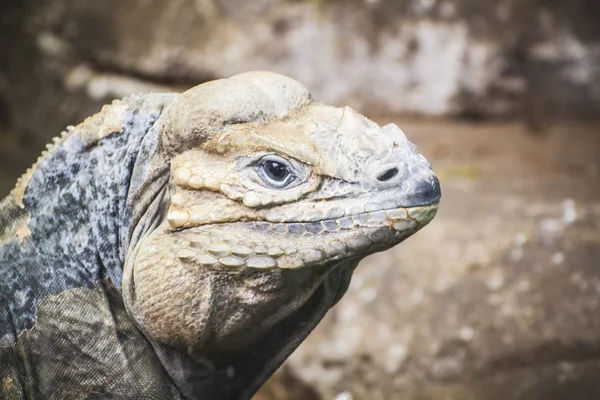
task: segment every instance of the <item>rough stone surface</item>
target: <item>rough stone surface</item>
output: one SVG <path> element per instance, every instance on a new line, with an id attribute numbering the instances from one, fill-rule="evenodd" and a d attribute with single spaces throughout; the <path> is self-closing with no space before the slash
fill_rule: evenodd
<path id="1" fill-rule="evenodd" d="M 286 363 L 283 372 L 265 387 L 264 399 L 286 398 L 270 394 L 283 382 L 298 393 L 298 399 L 381 399 L 518 400 L 599 399 L 600 387 L 597 377 L 600 372 L 600 269 L 600 192 L 597 184 L 600 170 L 598 126 L 564 125 L 553 127 L 545 138 L 531 137 L 518 125 L 477 126 L 429 123 L 403 124 L 407 133 L 432 162 L 441 179 L 444 199 L 436 220 L 425 231 L 387 253 L 371 256 L 358 268 L 344 302 L 340 302 Z M 317 391 L 309 394 L 303 384 Z"/>
<path id="2" fill-rule="evenodd" d="M 273 70 L 298 79 L 324 102 L 349 105 L 368 114 L 398 112 L 435 116 L 458 115 L 473 117 L 525 115 L 536 128 L 546 116 L 593 115 L 599 111 L 600 87 L 600 31 L 596 22 L 600 8 L 595 0 L 559 0 L 551 2 L 536 0 L 349 0 L 255 0 L 175 0 L 167 2 L 152 0 L 59 0 L 50 2 L 38 0 L 6 0 L 0 6 L 0 51 L 4 56 L 0 62 L 0 117 L 18 131 L 20 142 L 35 140 L 37 153 L 49 135 L 97 111 L 102 103 L 138 91 L 183 89 L 213 78 L 224 77 L 248 70 Z"/>

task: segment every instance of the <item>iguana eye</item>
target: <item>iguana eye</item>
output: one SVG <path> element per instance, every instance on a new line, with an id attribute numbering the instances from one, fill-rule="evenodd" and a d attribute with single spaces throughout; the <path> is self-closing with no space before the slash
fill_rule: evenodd
<path id="1" fill-rule="evenodd" d="M 290 174 L 288 168 L 284 165 L 275 161 L 269 161 L 264 162 L 263 169 L 268 177 L 272 180 L 280 182 L 284 182 Z"/>
<path id="2" fill-rule="evenodd" d="M 288 160 L 275 155 L 268 155 L 260 160 L 257 165 L 257 173 L 266 185 L 275 188 L 284 188 L 293 182 L 297 178 L 293 172 L 293 169 Z"/>

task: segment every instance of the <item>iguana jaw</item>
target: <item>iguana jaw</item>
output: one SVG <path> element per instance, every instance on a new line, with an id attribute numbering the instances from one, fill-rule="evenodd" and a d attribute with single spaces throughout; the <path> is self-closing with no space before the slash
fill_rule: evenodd
<path id="1" fill-rule="evenodd" d="M 438 207 L 438 203 L 421 207 L 401 208 L 356 214 L 335 220 L 286 223 L 275 223 L 251 221 L 203 225 L 175 231 L 166 222 L 142 243 L 134 266 L 137 318 L 138 322 L 153 339 L 198 356 L 206 351 L 216 352 L 239 348 L 251 343 L 305 302 L 331 269 L 348 261 L 356 262 L 369 254 L 387 249 L 402 241 L 427 224 L 434 216 Z M 327 222 L 336 222 L 335 229 L 326 230 Z"/>
<path id="2" fill-rule="evenodd" d="M 438 210 L 438 202 L 427 206 L 381 210 L 348 214 L 342 217 L 308 221 L 299 220 L 274 222 L 256 221 L 211 224 L 170 232 L 181 245 L 173 254 L 180 262 L 203 268 L 220 268 L 239 269 L 248 268 L 257 270 L 306 268 L 321 265 L 347 258 L 361 257 L 392 247 L 422 228 L 432 220 Z"/>

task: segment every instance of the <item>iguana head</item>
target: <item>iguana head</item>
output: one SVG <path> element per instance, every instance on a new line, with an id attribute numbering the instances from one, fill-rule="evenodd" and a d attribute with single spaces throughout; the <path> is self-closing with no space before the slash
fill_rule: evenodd
<path id="1" fill-rule="evenodd" d="M 397 126 L 392 124 L 381 127 L 349 108 L 335 108 L 314 101 L 304 87 L 289 78 L 269 73 L 249 73 L 201 85 L 182 94 L 160 118 L 160 149 L 170 160 L 169 204 L 163 223 L 140 243 L 133 265 L 135 317 L 149 336 L 158 341 L 197 355 L 240 349 L 258 340 L 269 330 L 301 308 L 336 268 L 352 268 L 365 256 L 394 246 L 427 224 L 435 215 L 440 197 L 439 183 L 429 164 Z"/>

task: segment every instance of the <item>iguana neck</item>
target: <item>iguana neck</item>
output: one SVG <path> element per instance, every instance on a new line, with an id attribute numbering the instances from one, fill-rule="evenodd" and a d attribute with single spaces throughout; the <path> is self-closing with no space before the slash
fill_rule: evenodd
<path id="1" fill-rule="evenodd" d="M 349 285 L 352 273 L 360 260 L 348 260 L 332 264 L 319 282 L 314 285 L 313 291 L 303 303 L 297 305 L 296 310 L 274 326 L 257 341 L 238 351 L 210 353 L 192 358 L 183 352 L 149 339 L 165 369 L 183 395 L 191 399 L 213 398 L 218 399 L 250 399 L 261 386 L 289 356 L 317 325 L 329 310 L 345 293 Z"/>

